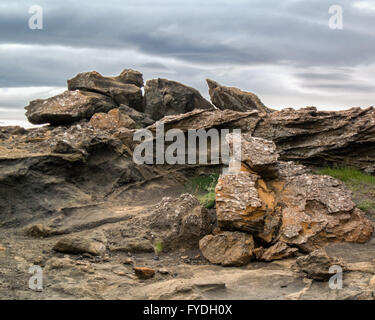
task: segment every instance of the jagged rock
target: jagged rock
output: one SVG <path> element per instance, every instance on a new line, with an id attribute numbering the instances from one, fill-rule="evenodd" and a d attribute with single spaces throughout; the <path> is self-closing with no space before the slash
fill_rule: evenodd
<path id="1" fill-rule="evenodd" d="M 258 97 L 254 94 L 249 92 L 245 92 L 233 87 L 229 87 L 223 86 L 212 80 L 206 79 L 209 89 L 209 93 L 212 102 L 217 108 L 222 110 L 227 109 L 244 112 L 252 110 L 256 110 L 262 113 L 268 113 L 273 111 L 265 106 Z"/>
<path id="2" fill-rule="evenodd" d="M 256 233 L 263 231 L 264 221 L 266 215 L 274 210 L 275 203 L 271 193 L 258 175 L 247 172 L 239 172 L 241 173 L 224 175 L 220 176 L 216 189 L 216 206 L 218 225 L 222 230 L 238 230 Z"/>
<path id="3" fill-rule="evenodd" d="M 243 152 L 242 159 L 251 169 L 244 168 L 237 174 L 222 175 L 219 179 L 216 188 L 216 205 L 218 225 L 222 230 L 238 230 L 251 233 L 255 238 L 272 244 L 278 238 L 283 242 L 276 245 L 263 254 L 265 260 L 283 251 L 291 252 L 296 250 L 288 250 L 288 245 L 299 248 L 304 251 L 310 251 L 325 246 L 331 242 L 350 242 L 363 243 L 368 241 L 372 234 L 374 229 L 373 225 L 355 205 L 352 200 L 352 194 L 343 183 L 331 177 L 306 173 L 303 167 L 288 163 L 277 163 L 277 153 L 274 146 L 261 139 L 253 138 L 247 134 L 242 134 L 241 143 Z M 273 170 L 277 173 L 270 177 L 262 174 L 262 165 L 273 164 Z M 257 167 L 259 175 L 252 170 Z M 266 147 L 261 148 L 262 141 Z"/>
<path id="4" fill-rule="evenodd" d="M 169 198 L 163 198 L 155 207 L 150 214 L 147 223 L 152 233 L 158 236 L 162 240 L 164 249 L 169 250 L 180 247 L 191 248 L 197 248 L 199 240 L 206 235 L 211 233 L 214 227 L 215 218 L 210 211 L 202 207 L 198 200 L 193 196 L 189 194 L 184 194 L 175 199 Z"/>
<path id="5" fill-rule="evenodd" d="M 142 127 L 146 127 L 153 124 L 155 121 L 148 117 L 148 115 L 142 112 L 140 112 L 127 106 L 128 105 L 120 105 L 119 109 L 124 113 L 126 113 L 129 117 L 135 121 L 137 126 Z"/>
<path id="6" fill-rule="evenodd" d="M 216 235 L 208 235 L 199 241 L 199 247 L 204 257 L 213 264 L 220 264 L 224 266 L 240 266 L 245 265 L 250 262 L 253 256 L 254 244 L 252 236 L 248 234 L 240 232 L 223 232 Z"/>
<path id="7" fill-rule="evenodd" d="M 320 166 L 338 165 L 354 167 L 364 169 L 368 172 L 375 172 L 375 125 L 375 111 L 373 107 L 365 109 L 358 108 L 342 111 L 319 111 L 315 108 L 310 107 L 297 110 L 289 109 L 262 114 L 256 111 L 242 112 L 237 112 L 230 110 L 216 110 L 212 111 L 206 110 L 201 111 L 195 110 L 189 113 L 164 118 L 166 130 L 173 128 L 184 130 L 193 129 L 197 130 L 201 128 L 206 129 L 216 127 L 232 129 L 241 129 L 243 133 L 249 133 L 253 136 L 262 138 L 274 142 L 280 155 L 280 161 L 297 161 L 307 164 L 314 164 Z"/>
<path id="8" fill-rule="evenodd" d="M 324 281 L 328 279 L 334 275 L 329 272 L 331 266 L 337 265 L 345 269 L 345 263 L 339 259 L 332 257 L 328 256 L 328 255 L 324 249 L 319 249 L 312 252 L 308 255 L 304 256 L 298 258 L 295 265 L 296 269 L 304 274 L 309 278 L 320 281 Z"/>
<path id="9" fill-rule="evenodd" d="M 144 112 L 150 115 L 153 120 L 159 120 L 165 116 L 181 114 L 189 112 L 195 109 L 213 109 L 213 106 L 205 99 L 201 95 L 197 90 L 174 81 L 159 78 L 147 81 L 146 83 L 144 97 Z"/>
<path id="10" fill-rule="evenodd" d="M 90 120 L 90 124 L 96 129 L 103 129 L 112 130 L 120 128 L 127 128 L 132 129 L 136 127 L 136 123 L 129 116 L 118 109 L 113 109 L 106 113 L 98 113 L 94 114 Z"/>
<path id="11" fill-rule="evenodd" d="M 106 249 L 106 245 L 103 243 L 95 239 L 77 237 L 73 236 L 69 236 L 59 240 L 54 246 L 53 250 L 64 253 L 78 254 L 87 253 L 97 256 L 103 254 Z"/>
<path id="12" fill-rule="evenodd" d="M 69 80 L 68 81 L 68 89 L 71 90 L 78 90 L 77 89 L 85 91 L 96 92 L 107 96 L 113 99 L 118 106 L 121 104 L 125 104 L 141 112 L 143 108 L 143 101 L 142 92 L 139 85 L 143 83 L 142 75 L 138 75 L 134 72 L 129 72 L 128 70 L 124 70 L 118 77 L 105 77 L 95 71 L 91 72 L 80 73 L 75 77 Z"/>
<path id="13" fill-rule="evenodd" d="M 141 72 L 131 69 L 124 69 L 118 77 L 115 77 L 117 80 L 127 84 L 133 84 L 140 88 L 144 86 L 143 76 Z"/>
<path id="14" fill-rule="evenodd" d="M 229 133 L 226 137 L 231 151 L 235 145 L 241 145 L 241 154 L 238 155 L 234 152 L 234 157 L 238 160 L 243 162 L 256 172 L 260 173 L 266 168 L 268 168 L 273 165 L 275 165 L 279 157 L 279 155 L 276 149 L 276 145 L 272 141 L 268 141 L 264 139 L 260 138 L 252 137 L 250 133 L 238 135 L 230 134 Z"/>
<path id="15" fill-rule="evenodd" d="M 84 119 L 89 119 L 95 112 L 106 112 L 116 107 L 116 106 L 111 99 L 103 95 L 91 92 L 85 92 L 78 90 L 74 91 L 67 91 L 54 97 L 43 100 L 40 99 L 32 101 L 24 108 L 27 110 L 26 115 L 29 121 L 34 124 L 40 124 L 49 123 L 55 125 L 72 123 Z"/>
<path id="16" fill-rule="evenodd" d="M 259 257 L 258 255 L 258 260 L 268 261 L 266 262 L 277 260 L 288 258 L 294 256 L 298 251 L 298 249 L 289 247 L 286 243 L 280 241 L 263 251 L 261 255 Z"/>
<path id="17" fill-rule="evenodd" d="M 137 277 L 143 280 L 146 280 L 152 278 L 155 274 L 155 270 L 152 269 L 147 267 L 133 267 L 134 271 Z"/>
<path id="18" fill-rule="evenodd" d="M 280 236 L 282 240 L 290 244 L 296 245 L 305 250 L 309 251 L 324 246 L 328 243 L 337 241 L 363 243 L 368 241 L 373 232 L 374 228 L 371 222 L 367 219 L 362 211 L 356 208 L 351 198 L 352 194 L 343 183 L 329 176 L 322 176 L 307 174 L 303 174 L 293 178 L 289 178 L 284 187 L 280 195 L 280 202 L 283 206 L 282 213 L 282 223 L 280 231 Z"/>

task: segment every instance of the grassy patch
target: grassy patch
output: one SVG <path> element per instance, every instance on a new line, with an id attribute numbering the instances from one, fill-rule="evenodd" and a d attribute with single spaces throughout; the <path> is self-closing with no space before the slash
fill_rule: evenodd
<path id="1" fill-rule="evenodd" d="M 349 183 L 355 185 L 367 184 L 372 185 L 375 187 L 375 177 L 365 174 L 359 170 L 351 168 L 323 168 L 318 170 L 318 174 L 328 175 L 336 178 L 344 182 Z"/>
<path id="2" fill-rule="evenodd" d="M 323 168 L 318 170 L 318 174 L 327 175 L 331 176 L 338 179 L 342 181 L 352 190 L 353 194 L 353 201 L 356 203 L 357 207 L 369 214 L 375 214 L 375 177 L 364 173 L 356 169 L 350 168 Z"/>
<path id="3" fill-rule="evenodd" d="M 192 178 L 185 186 L 188 192 L 196 196 L 199 201 L 203 207 L 208 208 L 212 208 L 215 203 L 215 188 L 220 174 L 214 173 L 206 175 L 202 175 Z"/>

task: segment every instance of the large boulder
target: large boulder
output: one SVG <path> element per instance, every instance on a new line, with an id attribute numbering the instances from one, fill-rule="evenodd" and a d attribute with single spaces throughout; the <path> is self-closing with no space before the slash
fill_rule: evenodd
<path id="1" fill-rule="evenodd" d="M 240 266 L 248 264 L 253 257 L 254 243 L 252 236 L 248 234 L 240 232 L 222 232 L 216 235 L 208 235 L 199 241 L 200 249 L 204 257 L 210 262 L 214 264 L 220 264 L 224 266 Z"/>
<path id="2" fill-rule="evenodd" d="M 27 110 L 26 116 L 31 123 L 36 124 L 40 124 L 49 123 L 55 125 L 66 124 L 78 121 L 82 119 L 89 119 L 94 113 L 101 112 L 106 112 L 116 107 L 116 104 L 109 98 L 101 94 L 90 92 L 86 92 L 79 90 L 73 91 L 66 91 L 63 93 L 53 97 L 44 100 L 40 99 L 31 101 L 29 105 L 24 108 Z"/>
<path id="3" fill-rule="evenodd" d="M 165 116 L 183 114 L 191 111 L 195 109 L 213 109 L 214 107 L 207 100 L 203 98 L 199 92 L 195 89 L 174 81 L 159 78 L 159 79 L 150 80 L 146 82 L 144 98 L 144 112 L 150 115 L 151 118 L 155 120 L 159 120 Z"/>
<path id="4" fill-rule="evenodd" d="M 233 87 L 229 87 L 223 86 L 212 80 L 206 79 L 209 89 L 209 93 L 212 102 L 217 108 L 222 110 L 229 109 L 236 111 L 246 112 L 247 111 L 256 110 L 262 113 L 268 113 L 273 111 L 265 106 L 258 97 L 254 94 L 249 92 L 245 92 Z"/>
<path id="5" fill-rule="evenodd" d="M 141 112 L 143 108 L 143 102 L 142 92 L 140 87 L 143 83 L 142 74 L 138 75 L 135 71 L 129 72 L 128 70 L 124 70 L 118 77 L 105 77 L 96 71 L 81 73 L 68 81 L 68 90 L 81 90 L 100 93 L 109 97 L 119 106 L 121 104 L 125 104 Z"/>

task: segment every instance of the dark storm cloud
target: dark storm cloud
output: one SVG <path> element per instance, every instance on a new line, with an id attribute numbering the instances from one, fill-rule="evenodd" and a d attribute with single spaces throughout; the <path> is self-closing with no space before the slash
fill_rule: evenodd
<path id="1" fill-rule="evenodd" d="M 339 0 L 344 12 L 344 30 L 331 30 L 328 26 L 330 2 L 325 0 L 205 0 L 187 0 L 183 1 L 169 0 L 102 0 L 65 1 L 39 0 L 2 0 L 0 4 L 0 87 L 37 87 L 42 86 L 65 87 L 66 81 L 78 72 L 96 70 L 104 74 L 116 75 L 124 68 L 131 67 L 143 72 L 146 80 L 153 77 L 166 77 L 194 86 L 207 96 L 206 77 L 214 78 L 225 84 L 260 93 L 274 105 L 300 105 L 304 100 L 317 99 L 316 103 L 323 101 L 331 103 L 341 99 L 337 104 L 352 103 L 344 93 L 351 91 L 350 99 L 356 99 L 366 90 L 372 90 L 372 73 L 362 67 L 375 64 L 375 10 L 371 9 L 371 1 Z M 42 6 L 44 13 L 44 30 L 32 30 L 28 29 L 29 7 L 36 4 Z M 25 106 L 27 96 L 18 100 L 12 96 L 12 104 L 8 103 L 0 91 L 0 107 L 18 105 Z M 331 97 L 326 96 L 329 89 L 333 92 Z M 341 90 L 343 95 L 335 94 Z"/>

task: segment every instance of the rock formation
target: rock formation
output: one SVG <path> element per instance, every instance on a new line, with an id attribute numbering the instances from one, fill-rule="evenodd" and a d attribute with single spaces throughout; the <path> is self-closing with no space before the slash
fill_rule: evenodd
<path id="1" fill-rule="evenodd" d="M 173 81 L 158 79 L 148 81 L 142 97 L 143 78 L 141 73 L 127 68 L 118 77 L 105 77 L 95 72 L 82 73 L 68 81 L 68 91 L 50 99 L 32 101 L 25 109 L 31 123 L 50 125 L 36 128 L 0 127 L 0 265 L 1 275 L 0 297 L 29 298 L 151 299 L 270 298 L 302 299 L 315 298 L 370 298 L 374 296 L 373 225 L 365 215 L 353 202 L 351 193 L 343 183 L 331 177 L 313 174 L 309 164 L 321 166 L 327 164 L 351 166 L 375 173 L 375 108 L 328 112 L 311 107 L 298 110 L 288 109 L 275 111 L 265 107 L 255 95 L 209 82 L 211 99 L 217 110 L 194 89 Z M 221 175 L 215 190 L 216 200 L 213 209 L 203 208 L 197 197 L 187 193 L 186 183 L 193 177 L 222 172 L 222 164 L 172 165 L 141 165 L 133 162 L 133 153 L 138 142 L 133 140 L 136 129 L 145 128 L 156 133 L 155 120 L 162 120 L 166 129 L 196 130 L 203 129 L 241 129 L 241 172 Z M 326 285 L 312 280 L 328 280 L 330 265 L 341 262 L 331 257 L 332 250 L 349 260 L 345 265 L 345 281 L 352 281 L 350 285 L 335 293 L 326 290 Z M 42 265 L 47 286 L 42 293 L 16 288 L 14 283 L 27 283 L 30 276 L 26 271 L 33 264 Z M 230 146 L 236 145 L 237 136 L 230 133 L 227 137 Z M 250 264 L 247 268 L 229 268 Z"/>
<path id="2" fill-rule="evenodd" d="M 195 109 L 213 109 L 213 106 L 205 99 L 201 95 L 197 90 L 177 82 L 159 78 L 147 81 L 145 86 L 144 107 L 144 112 L 150 115 L 152 119 L 159 120 L 165 116 L 171 115 L 175 115 L 189 112 Z"/>
<path id="3" fill-rule="evenodd" d="M 274 111 L 266 107 L 261 101 L 255 94 L 249 92 L 245 92 L 233 87 L 227 87 L 223 86 L 212 80 L 207 79 L 207 83 L 209 88 L 209 94 L 212 102 L 218 109 L 223 110 L 228 109 L 236 111 L 244 112 L 254 110 L 258 111 L 261 113 L 268 113 Z"/>
<path id="4" fill-rule="evenodd" d="M 269 261 L 290 256 L 297 252 L 296 247 L 302 252 L 309 252 L 333 242 L 352 242 L 363 243 L 369 240 L 374 230 L 372 223 L 367 219 L 362 211 L 356 208 L 351 198 L 351 193 L 343 183 L 331 177 L 315 175 L 305 172 L 299 167 L 295 168 L 295 163 L 277 163 L 276 144 L 259 138 L 255 138 L 248 134 L 242 134 L 242 153 L 240 159 L 244 164 L 240 173 L 222 175 L 216 187 L 216 206 L 218 225 L 222 231 L 241 231 L 252 235 L 259 246 L 265 248 L 257 250 L 257 259 Z M 206 245 L 202 247 L 208 240 L 201 241 L 201 249 L 206 258 L 213 263 L 221 260 L 219 250 L 214 258 L 207 253 Z M 231 134 L 226 138 L 232 142 L 235 137 Z M 233 247 L 232 240 L 228 241 L 228 246 Z"/>
<path id="5" fill-rule="evenodd" d="M 96 93 L 77 90 L 73 91 L 66 91 L 63 93 L 54 97 L 43 100 L 40 99 L 32 101 L 30 103 L 25 109 L 27 110 L 26 115 L 29 121 L 34 124 L 39 124 L 50 123 L 54 125 L 67 124 L 75 122 L 84 119 L 89 119 L 94 113 L 101 112 L 107 112 L 111 109 L 116 108 L 116 104 L 109 98 Z"/>

